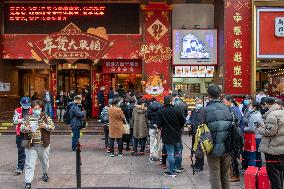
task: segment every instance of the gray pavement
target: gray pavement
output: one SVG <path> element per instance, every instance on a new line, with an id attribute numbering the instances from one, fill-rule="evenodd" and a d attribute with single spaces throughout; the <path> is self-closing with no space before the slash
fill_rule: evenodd
<path id="1" fill-rule="evenodd" d="M 102 136 L 82 136 L 81 141 L 84 146 L 82 153 L 82 187 L 135 187 L 158 188 L 185 189 L 210 189 L 207 163 L 206 163 L 204 172 L 193 175 L 190 167 L 191 163 L 189 156 L 189 150 L 184 145 L 183 164 L 185 168 L 185 172 L 181 173 L 175 178 L 168 178 L 163 175 L 164 170 L 159 167 L 157 163 L 149 163 L 148 156 L 132 157 L 130 152 L 125 152 L 125 157 L 119 157 L 109 158 L 103 148 L 105 142 L 101 140 Z M 33 188 L 41 187 L 50 188 L 55 187 L 59 188 L 76 187 L 75 164 L 75 153 L 70 150 L 71 136 L 51 136 L 51 142 L 50 165 L 49 173 L 50 179 L 49 183 L 44 183 L 41 179 L 41 170 L 39 160 L 37 163 L 34 180 L 32 184 Z M 16 153 L 15 136 L 0 136 L 0 189 L 22 189 L 24 185 L 24 175 L 17 176 L 13 176 L 16 163 Z M 231 189 L 237 189 L 242 188 L 241 183 L 234 183 Z M 190 146 L 190 140 L 188 136 L 184 136 L 183 141 Z"/>

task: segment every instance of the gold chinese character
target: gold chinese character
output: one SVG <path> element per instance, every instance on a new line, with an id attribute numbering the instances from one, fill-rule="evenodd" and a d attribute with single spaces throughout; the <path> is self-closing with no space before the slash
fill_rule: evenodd
<path id="1" fill-rule="evenodd" d="M 238 36 L 241 34 L 242 34 L 241 27 L 239 26 L 235 26 L 234 29 L 234 34 Z"/>
<path id="2" fill-rule="evenodd" d="M 242 15 L 241 17 L 240 13 L 236 13 L 235 17 L 234 15 L 233 17 L 236 22 L 242 21 Z"/>
<path id="3" fill-rule="evenodd" d="M 242 86 L 242 79 L 240 79 L 234 78 L 233 81 L 233 87 L 236 88 L 241 88 Z"/>
<path id="4" fill-rule="evenodd" d="M 236 52 L 234 55 L 234 59 L 233 60 L 234 62 L 238 62 L 238 63 L 242 62 L 242 56 L 241 52 Z"/>
<path id="5" fill-rule="evenodd" d="M 234 42 L 234 48 L 242 48 L 242 41 L 240 39 L 236 39 Z"/>
<path id="6" fill-rule="evenodd" d="M 239 66 L 235 66 L 234 69 L 234 75 L 236 76 L 240 76 L 242 74 L 242 70 L 241 66 L 237 65 Z"/>

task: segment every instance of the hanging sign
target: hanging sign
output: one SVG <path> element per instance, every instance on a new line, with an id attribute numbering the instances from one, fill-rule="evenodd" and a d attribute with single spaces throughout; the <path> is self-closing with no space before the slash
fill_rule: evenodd
<path id="1" fill-rule="evenodd" d="M 124 74 L 122 73 L 129 74 L 142 74 L 142 60 L 129 60 L 117 59 L 115 60 L 101 60 L 103 67 L 103 73 L 119 73 Z"/>

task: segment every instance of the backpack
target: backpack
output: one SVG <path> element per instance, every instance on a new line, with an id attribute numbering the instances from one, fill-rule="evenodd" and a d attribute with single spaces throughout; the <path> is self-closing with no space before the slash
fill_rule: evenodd
<path id="1" fill-rule="evenodd" d="M 239 158 L 242 152 L 243 152 L 244 144 L 244 140 L 243 135 L 241 129 L 236 123 L 237 121 L 235 117 L 234 113 L 230 108 L 230 110 L 233 120 L 231 125 L 229 131 L 227 138 L 225 142 L 226 151 L 232 156 Z"/>
<path id="2" fill-rule="evenodd" d="M 193 150 L 197 158 L 201 158 L 208 154 L 212 151 L 214 146 L 213 139 L 213 138 L 209 129 L 207 125 L 205 124 L 201 124 L 203 125 L 199 125 L 196 132 L 194 143 Z"/>
<path id="3" fill-rule="evenodd" d="M 103 110 L 100 116 L 100 118 L 102 122 L 103 123 L 107 123 L 109 120 L 108 112 L 108 108 L 105 109 L 107 110 Z"/>
<path id="4" fill-rule="evenodd" d="M 73 103 L 69 103 L 71 104 L 68 104 L 65 110 L 65 112 L 63 116 L 63 122 L 66 124 L 70 124 L 71 123 L 71 119 L 72 119 L 70 115 L 70 110 L 73 105 Z"/>

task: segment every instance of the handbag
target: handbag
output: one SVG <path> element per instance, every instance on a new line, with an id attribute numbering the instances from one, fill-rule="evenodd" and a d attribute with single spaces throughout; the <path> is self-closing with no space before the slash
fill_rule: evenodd
<path id="1" fill-rule="evenodd" d="M 245 133 L 244 136 L 245 143 L 244 145 L 244 149 L 245 151 L 254 152 L 256 151 L 256 143 L 255 134 L 253 133 Z"/>
<path id="2" fill-rule="evenodd" d="M 126 123 L 127 124 L 123 124 L 123 134 L 130 134 L 130 125 Z"/>
<path id="3" fill-rule="evenodd" d="M 24 139 L 23 141 L 22 139 L 21 146 L 24 148 L 31 148 L 32 146 L 32 139 Z"/>

